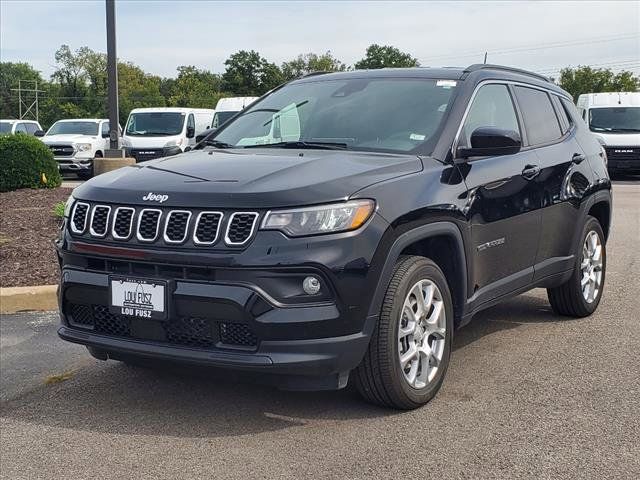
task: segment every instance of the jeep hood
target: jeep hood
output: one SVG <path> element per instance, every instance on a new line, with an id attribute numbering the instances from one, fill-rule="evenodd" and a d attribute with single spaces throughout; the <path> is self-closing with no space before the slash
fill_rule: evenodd
<path id="1" fill-rule="evenodd" d="M 163 206 L 219 208 L 266 208 L 305 205 L 344 200 L 364 187 L 400 176 L 420 172 L 423 163 L 415 155 L 405 155 L 327 150 L 266 149 L 198 150 L 174 156 L 145 162 L 104 174 L 86 182 L 74 190 L 74 196 L 80 199 L 103 202 L 152 205 L 159 202 L 143 201 L 142 197 L 150 192 L 168 196 Z"/>

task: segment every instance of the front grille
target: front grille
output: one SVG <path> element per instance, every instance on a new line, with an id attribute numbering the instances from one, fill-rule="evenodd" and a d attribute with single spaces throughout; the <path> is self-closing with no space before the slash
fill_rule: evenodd
<path id="1" fill-rule="evenodd" d="M 129 337 L 131 332 L 131 324 L 129 318 L 121 315 L 116 315 L 110 312 L 108 307 L 100 305 L 93 306 L 94 329 L 97 333 L 101 333 L 106 335 L 118 337 Z"/>
<path id="2" fill-rule="evenodd" d="M 116 209 L 114 217 L 114 223 L 112 232 L 112 236 L 116 239 L 124 240 L 129 238 L 131 234 L 133 219 L 135 211 L 133 208 L 125 207 L 120 207 Z"/>
<path id="3" fill-rule="evenodd" d="M 219 347 L 248 347 L 255 348 L 258 344 L 258 339 L 248 325 L 238 323 L 218 322 L 206 318 L 194 316 L 188 316 L 164 321 L 141 319 L 129 317 L 112 313 L 106 305 L 95 305 L 67 304 L 66 312 L 69 323 L 72 327 L 87 330 L 92 330 L 96 333 L 113 337 L 146 340 L 172 345 L 203 349 L 211 349 Z"/>
<path id="4" fill-rule="evenodd" d="M 74 205 L 70 223 L 70 230 L 76 236 L 89 236 L 116 242 L 128 241 L 145 243 L 162 242 L 171 245 L 198 248 L 223 243 L 230 247 L 241 248 L 247 245 L 256 231 L 260 214 L 256 212 L 234 212 L 187 210 L 173 210 L 169 208 L 137 208 L 127 206 L 93 205 L 80 201 Z M 224 243 L 219 239 L 224 237 Z"/>
<path id="5" fill-rule="evenodd" d="M 165 225 L 164 236 L 164 240 L 169 243 L 182 243 L 187 239 L 189 222 L 192 212 L 180 210 L 174 210 L 169 213 Z"/>
<path id="6" fill-rule="evenodd" d="M 608 160 L 620 161 L 629 160 L 640 160 L 640 147 L 623 147 L 607 146 L 605 148 Z"/>
<path id="7" fill-rule="evenodd" d="M 220 322 L 219 326 L 220 330 L 220 339 L 223 344 L 239 346 L 246 346 L 248 347 L 257 345 L 257 338 L 246 324 Z"/>
<path id="8" fill-rule="evenodd" d="M 107 233 L 108 229 L 108 225 L 111 207 L 103 205 L 98 205 L 93 208 L 91 215 L 90 232 L 92 236 L 100 237 L 104 237 Z"/>
<path id="9" fill-rule="evenodd" d="M 161 210 L 153 209 L 143 209 L 140 214 L 138 221 L 137 232 L 137 236 L 138 240 L 148 242 L 155 241 L 158 235 L 160 219 L 162 212 Z"/>
<path id="10" fill-rule="evenodd" d="M 71 224 L 71 228 L 74 233 L 84 233 L 86 226 L 88 216 L 89 208 L 89 204 L 79 202 L 74 206 Z"/>
<path id="11" fill-rule="evenodd" d="M 256 212 L 236 212 L 230 218 L 225 241 L 230 245 L 242 245 L 250 239 L 253 233 L 258 215 Z"/>
<path id="12" fill-rule="evenodd" d="M 71 145 L 50 145 L 49 147 L 54 156 L 60 157 L 61 156 L 72 156 L 75 152 L 75 148 Z"/>
<path id="13" fill-rule="evenodd" d="M 194 233 L 194 242 L 197 244 L 212 244 L 217 241 L 219 228 L 223 215 L 221 212 L 200 212 L 196 221 L 196 229 Z"/>
<path id="14" fill-rule="evenodd" d="M 161 149 L 130 149 L 128 154 L 132 157 L 136 159 L 136 162 L 141 162 L 154 159 L 163 157 L 165 156 L 164 149 L 160 148 Z"/>

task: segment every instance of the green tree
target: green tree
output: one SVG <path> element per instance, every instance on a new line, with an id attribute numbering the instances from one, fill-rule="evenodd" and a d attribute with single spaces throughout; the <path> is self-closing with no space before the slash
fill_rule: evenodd
<path id="1" fill-rule="evenodd" d="M 367 48 L 365 57 L 353 66 L 358 69 L 400 68 L 420 66 L 418 60 L 407 53 L 401 51 L 395 47 L 391 46 L 381 46 L 376 44 L 372 44 Z"/>
<path id="2" fill-rule="evenodd" d="M 40 73 L 27 63 L 21 62 L 17 63 L 9 62 L 0 62 L 0 118 L 19 118 L 19 110 L 18 93 L 11 90 L 19 88 L 19 80 L 37 80 L 39 89 L 46 90 L 47 86 L 43 80 Z M 26 88 L 33 88 L 33 83 L 22 85 Z"/>
<path id="3" fill-rule="evenodd" d="M 565 90 L 571 94 L 575 101 L 582 93 L 592 93 L 626 91 L 638 91 L 640 88 L 640 77 L 636 76 L 631 72 L 627 71 L 623 71 L 616 74 L 610 69 L 606 69 L 592 68 L 588 66 L 580 66 L 576 68 L 566 68 L 560 71 L 559 85 Z"/>
<path id="4" fill-rule="evenodd" d="M 214 108 L 217 102 L 222 95 L 221 88 L 221 81 L 220 76 L 208 71 L 198 69 L 194 66 L 180 66 L 178 69 L 178 76 L 172 83 L 169 90 L 168 105 L 172 106 L 202 108 Z"/>
<path id="5" fill-rule="evenodd" d="M 133 108 L 154 107 L 162 107 L 166 105 L 165 97 L 160 93 L 160 87 L 162 81 L 160 77 L 145 73 L 141 68 L 129 62 L 118 62 L 119 113 L 120 121 L 123 129 L 129 113 Z"/>
<path id="6" fill-rule="evenodd" d="M 222 77 L 222 85 L 225 92 L 240 96 L 245 96 L 260 95 L 280 84 L 283 80 L 282 73 L 277 65 L 270 63 L 257 52 L 252 50 L 248 51 L 242 50 L 231 55 L 225 62 L 226 69 Z"/>
<path id="7" fill-rule="evenodd" d="M 316 53 L 301 54 L 295 59 L 282 64 L 282 73 L 285 80 L 288 81 L 306 74 L 313 72 L 324 71 L 329 72 L 346 70 L 346 65 L 332 55 L 330 51 L 318 56 Z"/>

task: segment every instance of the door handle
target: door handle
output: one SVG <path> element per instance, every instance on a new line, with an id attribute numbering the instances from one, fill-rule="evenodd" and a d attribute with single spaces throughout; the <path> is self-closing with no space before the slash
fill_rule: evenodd
<path id="1" fill-rule="evenodd" d="M 574 153 L 572 157 L 572 163 L 576 164 L 580 164 L 582 162 L 586 159 L 586 156 L 583 154 L 578 153 Z"/>
<path id="2" fill-rule="evenodd" d="M 526 180 L 531 180 L 534 178 L 538 175 L 539 175 L 541 170 L 539 166 L 535 165 L 526 165 L 521 174 Z"/>

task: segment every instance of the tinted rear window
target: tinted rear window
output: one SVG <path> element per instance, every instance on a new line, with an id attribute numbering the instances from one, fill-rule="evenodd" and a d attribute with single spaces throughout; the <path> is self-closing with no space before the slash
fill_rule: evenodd
<path id="1" fill-rule="evenodd" d="M 517 86 L 515 89 L 517 100 L 522 112 L 523 119 L 528 139 L 530 145 L 538 145 L 552 142 L 560 138 L 562 134 L 559 122 L 547 93 L 543 91 L 530 88 Z"/>

